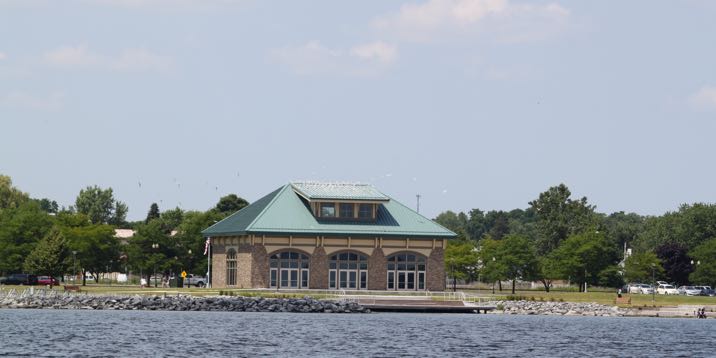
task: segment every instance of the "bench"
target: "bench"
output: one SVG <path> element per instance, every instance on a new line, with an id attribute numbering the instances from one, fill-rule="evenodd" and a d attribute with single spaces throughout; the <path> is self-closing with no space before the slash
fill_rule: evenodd
<path id="1" fill-rule="evenodd" d="M 631 297 L 623 296 L 621 297 L 617 297 L 615 300 L 615 304 L 620 305 L 631 305 Z"/>
<path id="2" fill-rule="evenodd" d="M 64 285 L 64 291 L 69 291 L 80 292 L 80 286 L 76 285 Z"/>

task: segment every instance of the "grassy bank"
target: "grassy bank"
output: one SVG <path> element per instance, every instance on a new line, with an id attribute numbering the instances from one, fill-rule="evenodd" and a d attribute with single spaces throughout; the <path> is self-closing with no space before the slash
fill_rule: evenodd
<path id="1" fill-rule="evenodd" d="M 529 290 L 525 291 L 516 291 L 515 295 L 511 295 L 511 291 L 505 290 L 501 292 L 496 291 L 494 297 L 503 299 L 510 298 L 521 298 L 526 300 L 545 301 L 586 302 L 594 302 L 609 305 L 613 305 L 616 297 L 616 293 L 612 291 L 590 292 L 584 293 L 569 291 L 554 291 L 550 292 Z M 688 305 L 716 305 L 716 297 L 696 296 L 692 297 L 677 295 L 655 295 L 653 303 L 652 300 L 652 295 L 634 294 L 622 295 L 631 298 L 632 302 L 631 306 L 665 306 Z M 484 296 L 493 296 L 490 290 L 464 290 L 466 293 Z"/>

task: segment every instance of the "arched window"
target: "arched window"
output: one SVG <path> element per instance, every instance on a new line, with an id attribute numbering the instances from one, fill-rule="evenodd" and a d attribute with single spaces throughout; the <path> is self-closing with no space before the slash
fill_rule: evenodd
<path id="1" fill-rule="evenodd" d="M 229 249 L 226 255 L 226 271 L 227 269 L 226 278 L 226 282 L 227 286 L 235 286 L 237 282 L 237 261 L 236 252 L 233 248 Z"/>
<path id="2" fill-rule="evenodd" d="M 387 258 L 387 290 L 425 290 L 425 285 L 426 259 L 423 255 L 407 252 L 392 255 Z"/>
<path id="3" fill-rule="evenodd" d="M 310 271 L 309 270 L 309 259 L 308 255 L 302 253 L 290 251 L 285 251 L 271 255 L 269 259 L 270 269 L 270 287 L 275 288 L 292 288 L 296 289 L 303 288 L 308 288 Z"/>
<path id="4" fill-rule="evenodd" d="M 334 289 L 366 289 L 368 272 L 367 263 L 367 257 L 363 255 L 349 252 L 345 252 L 336 254 L 330 257 L 329 266 L 329 288 Z"/>

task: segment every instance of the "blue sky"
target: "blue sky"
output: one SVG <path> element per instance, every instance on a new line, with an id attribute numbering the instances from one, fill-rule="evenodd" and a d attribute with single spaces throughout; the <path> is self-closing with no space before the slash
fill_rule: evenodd
<path id="1" fill-rule="evenodd" d="M 208 209 L 222 196 L 233 192 L 251 201 L 292 180 L 355 181 L 371 183 L 397 200 L 414 207 L 416 194 L 421 194 L 421 212 L 432 217 L 445 210 L 522 208 L 550 186 L 565 182 L 576 196 L 586 195 L 600 212 L 628 211 L 657 215 L 688 202 L 713 202 L 716 195 L 715 143 L 716 115 L 716 5 L 709 1 L 570 1 L 445 0 L 344 2 L 149 0 L 0 1 L 0 173 L 11 176 L 15 185 L 37 197 L 48 197 L 70 206 L 80 189 L 92 184 L 115 189 L 115 196 L 129 205 L 129 219 L 142 219 L 153 201 L 161 208 Z"/>

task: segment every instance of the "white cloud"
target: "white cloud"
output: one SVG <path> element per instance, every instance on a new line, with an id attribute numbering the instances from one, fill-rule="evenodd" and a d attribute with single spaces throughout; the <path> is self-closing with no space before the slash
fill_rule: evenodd
<path id="1" fill-rule="evenodd" d="M 63 104 L 64 94 L 60 92 L 56 92 L 45 96 L 38 96 L 20 91 L 15 91 L 0 96 L 0 107 L 11 107 L 35 109 L 48 110 L 56 110 L 62 107 Z"/>
<path id="2" fill-rule="evenodd" d="M 154 54 L 144 49 L 128 49 L 124 50 L 115 56 L 109 56 L 97 53 L 90 50 L 84 45 L 77 46 L 67 46 L 45 53 L 43 57 L 44 62 L 54 66 L 70 68 L 83 68 L 100 69 L 116 71 L 156 71 L 161 72 L 168 71 L 173 65 L 171 58 Z"/>
<path id="3" fill-rule="evenodd" d="M 519 42 L 543 39 L 561 30 L 569 17 L 569 11 L 555 2 L 544 5 L 522 4 L 514 4 L 506 0 L 429 0 L 425 2 L 404 4 L 397 13 L 379 17 L 372 22 L 376 30 L 410 41 L 423 42 L 445 41 L 460 36 L 468 36 L 485 35 L 503 42 Z"/>
<path id="4" fill-rule="evenodd" d="M 689 101 L 694 108 L 705 110 L 712 110 L 716 111 L 716 86 L 703 86 L 696 92 L 690 96 Z"/>
<path id="5" fill-rule="evenodd" d="M 285 47 L 272 50 L 270 56 L 275 60 L 288 67 L 292 72 L 303 75 L 316 74 L 333 74 L 358 76 L 367 75 L 374 75 L 380 72 L 393 63 L 397 57 L 397 48 L 381 41 L 357 45 L 347 49 L 339 49 L 326 47 L 317 41 L 310 41 L 304 45 L 295 47 Z"/>
<path id="6" fill-rule="evenodd" d="M 380 41 L 356 46 L 350 49 L 350 55 L 358 57 L 368 61 L 376 61 L 380 63 L 387 64 L 394 62 L 397 56 L 397 51 L 395 47 Z"/>

